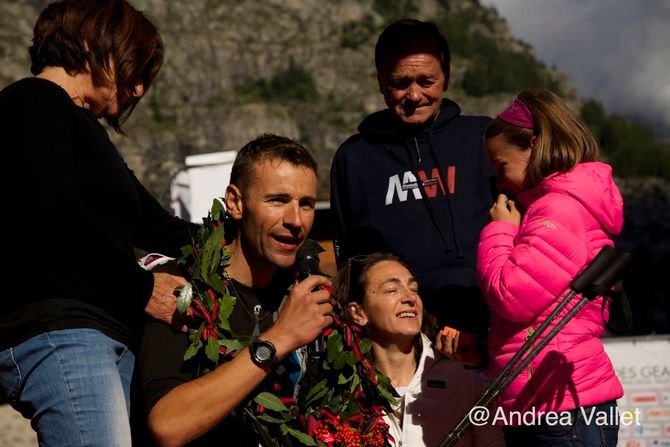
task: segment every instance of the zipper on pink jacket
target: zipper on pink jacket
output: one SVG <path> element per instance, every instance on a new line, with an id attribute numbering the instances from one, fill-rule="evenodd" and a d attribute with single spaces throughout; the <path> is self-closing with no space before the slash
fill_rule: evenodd
<path id="1" fill-rule="evenodd" d="M 532 378 L 533 374 L 532 361 L 529 363 L 527 367 L 528 377 L 529 381 Z M 529 328 L 525 338 L 527 342 L 533 335 L 535 333 L 535 329 L 531 327 L 532 328 Z"/>

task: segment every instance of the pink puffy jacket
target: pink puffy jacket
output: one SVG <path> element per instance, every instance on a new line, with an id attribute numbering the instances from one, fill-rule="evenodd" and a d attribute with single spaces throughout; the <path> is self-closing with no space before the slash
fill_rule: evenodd
<path id="1" fill-rule="evenodd" d="M 482 231 L 478 251 L 477 268 L 481 287 L 492 311 L 492 321 L 489 339 L 491 359 L 491 377 L 495 376 L 519 349 L 527 337 L 547 316 L 565 294 L 570 282 L 595 256 L 604 245 L 613 245 L 609 236 L 620 233 L 623 222 L 623 200 L 613 180 L 610 166 L 599 162 L 580 163 L 572 171 L 551 175 L 536 187 L 519 195 L 517 201 L 524 213 L 520 226 L 504 221 L 491 222 Z M 603 315 L 601 311 L 602 297 L 587 304 L 556 336 L 502 394 L 499 401 L 505 410 L 562 411 L 601 403 L 621 397 L 624 392 L 600 339 L 604 331 Z"/>

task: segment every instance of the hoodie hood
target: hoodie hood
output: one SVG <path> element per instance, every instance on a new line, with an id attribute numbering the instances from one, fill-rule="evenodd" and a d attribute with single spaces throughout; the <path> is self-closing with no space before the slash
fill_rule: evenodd
<path id="1" fill-rule="evenodd" d="M 436 132 L 447 125 L 451 120 L 460 115 L 461 111 L 460 107 L 454 102 L 443 97 L 438 116 L 433 120 L 426 123 L 420 126 L 409 126 L 405 125 L 394 115 L 390 109 L 387 109 L 373 113 L 365 118 L 358 126 L 358 131 L 362 134 L 371 134 L 395 136 L 399 135 L 408 136 L 415 136 L 420 134 L 429 129 L 433 132 Z"/>
<path id="2" fill-rule="evenodd" d="M 619 191 L 613 180 L 611 166 L 601 162 L 578 163 L 571 171 L 553 174 L 545 179 L 536 187 L 520 194 L 517 198 L 521 205 L 526 208 L 538 198 L 549 193 L 555 192 L 567 194 L 582 204 L 594 217 L 605 231 L 613 235 L 620 234 L 623 224 L 623 200 Z"/>

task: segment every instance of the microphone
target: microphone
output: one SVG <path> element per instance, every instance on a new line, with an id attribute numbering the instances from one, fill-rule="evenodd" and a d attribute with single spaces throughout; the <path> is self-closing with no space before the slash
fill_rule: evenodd
<path id="1" fill-rule="evenodd" d="M 304 244 L 297 250 L 295 263 L 297 270 L 297 277 L 300 282 L 312 274 L 321 274 L 320 269 L 320 263 L 318 245 L 309 243 Z M 320 363 L 325 356 L 325 340 L 320 334 L 316 339 L 307 346 L 308 359 L 313 362 Z"/>
<path id="2" fill-rule="evenodd" d="M 297 275 L 299 280 L 302 281 L 310 275 L 320 273 L 320 261 L 317 247 L 312 244 L 304 244 L 297 249 L 296 258 Z"/>

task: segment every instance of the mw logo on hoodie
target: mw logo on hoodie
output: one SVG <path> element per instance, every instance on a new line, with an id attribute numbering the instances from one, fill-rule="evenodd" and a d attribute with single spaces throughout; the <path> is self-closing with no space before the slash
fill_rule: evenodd
<path id="1" fill-rule="evenodd" d="M 437 196 L 438 191 L 443 195 L 455 193 L 455 186 L 456 166 L 448 166 L 444 175 L 444 182 L 437 168 L 433 168 L 428 176 L 425 170 L 417 170 L 416 175 L 411 171 L 406 171 L 401 174 L 397 174 L 389 177 L 385 205 L 391 205 L 397 197 L 398 202 L 404 202 L 408 200 L 410 191 L 414 199 L 419 200 L 424 196 L 428 198 L 433 198 Z M 424 190 L 422 195 L 420 187 Z"/>

